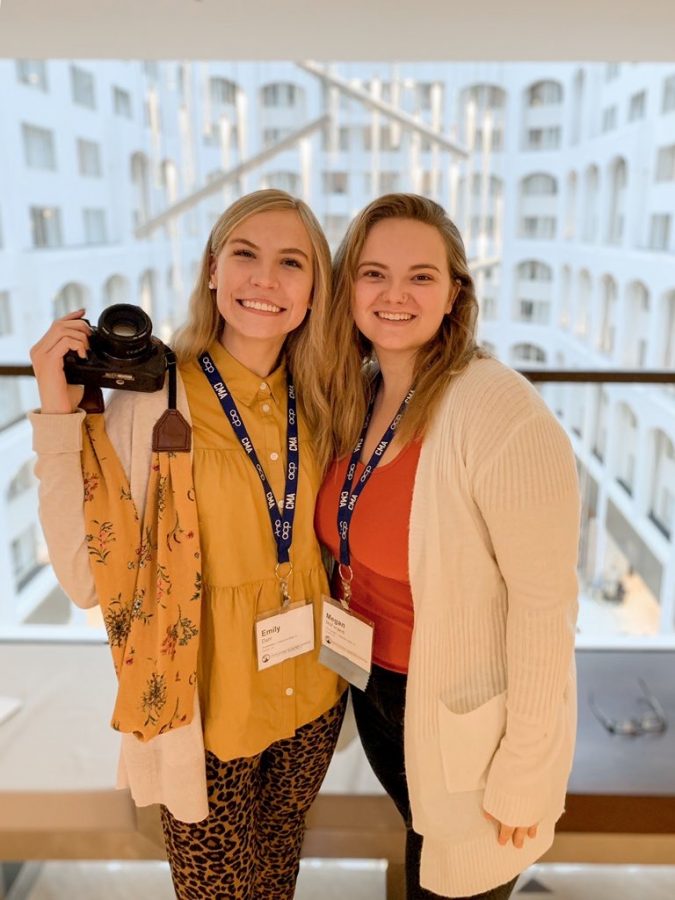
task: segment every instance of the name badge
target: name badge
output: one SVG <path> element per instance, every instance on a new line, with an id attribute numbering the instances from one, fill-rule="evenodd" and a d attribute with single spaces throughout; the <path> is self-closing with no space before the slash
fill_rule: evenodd
<path id="1" fill-rule="evenodd" d="M 256 620 L 255 627 L 258 667 L 259 672 L 282 662 L 313 650 L 315 646 L 313 604 L 300 601 L 283 610 L 261 615 Z"/>
<path id="2" fill-rule="evenodd" d="M 347 682 L 364 691 L 369 679 L 371 668 L 374 625 L 357 613 L 345 608 L 342 604 L 328 597 L 322 596 L 322 605 L 320 662 L 343 677 Z"/>

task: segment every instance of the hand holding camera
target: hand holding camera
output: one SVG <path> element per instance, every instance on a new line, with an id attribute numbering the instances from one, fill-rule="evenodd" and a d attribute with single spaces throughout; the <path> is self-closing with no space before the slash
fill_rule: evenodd
<path id="1" fill-rule="evenodd" d="M 30 350 L 30 356 L 38 385 L 42 414 L 65 414 L 74 412 L 84 392 L 82 386 L 70 386 L 66 380 L 64 369 L 64 358 L 67 353 L 74 353 L 78 358 L 86 359 L 91 331 L 89 324 L 83 319 L 84 309 L 82 308 L 54 321 L 46 333 Z"/>
<path id="2" fill-rule="evenodd" d="M 80 309 L 54 322 L 46 334 L 31 350 L 31 358 L 38 383 L 43 413 L 71 413 L 83 397 L 81 385 L 91 388 L 111 388 L 147 392 L 159 390 L 163 386 L 166 369 L 165 346 L 152 335 L 152 321 L 141 308 L 130 304 L 115 304 L 102 312 L 95 329 L 83 317 L 84 310 Z"/>

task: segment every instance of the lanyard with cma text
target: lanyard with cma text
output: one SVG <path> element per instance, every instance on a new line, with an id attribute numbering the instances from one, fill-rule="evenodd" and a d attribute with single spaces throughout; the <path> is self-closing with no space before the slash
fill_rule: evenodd
<path id="1" fill-rule="evenodd" d="M 376 394 L 375 390 L 369 406 L 362 431 L 351 457 L 340 496 L 338 511 L 338 531 L 340 543 L 340 552 L 339 575 L 342 583 L 344 603 L 348 606 L 351 598 L 351 583 L 353 575 L 350 563 L 349 533 L 352 518 L 356 504 L 365 486 L 392 440 L 403 415 L 415 392 L 414 386 L 405 397 L 396 415 L 372 454 L 356 485 L 352 488 L 356 469 L 372 415 Z"/>
<path id="2" fill-rule="evenodd" d="M 292 568 L 290 556 L 299 470 L 299 448 L 296 399 L 294 386 L 289 374 L 287 382 L 288 388 L 287 439 L 287 463 L 286 484 L 283 502 L 280 509 L 266 475 L 233 398 L 209 354 L 205 353 L 199 357 L 199 362 L 215 393 L 236 436 L 257 472 L 263 487 L 277 552 L 276 574 L 279 581 L 285 607 L 291 601 L 288 592 L 288 577 Z M 288 571 L 282 576 L 281 567 L 288 563 Z"/>

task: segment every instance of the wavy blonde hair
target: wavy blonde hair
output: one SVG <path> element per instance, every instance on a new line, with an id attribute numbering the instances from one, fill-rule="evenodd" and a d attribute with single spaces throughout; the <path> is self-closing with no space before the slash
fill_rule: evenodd
<path id="1" fill-rule="evenodd" d="M 335 255 L 333 266 L 333 295 L 330 313 L 325 319 L 324 342 L 331 352 L 322 369 L 322 390 L 329 415 L 319 435 L 320 457 L 340 457 L 351 451 L 358 440 L 370 398 L 374 374 L 377 370 L 372 345 L 356 327 L 352 311 L 356 271 L 366 238 L 375 224 L 386 219 L 406 219 L 430 225 L 437 229 L 445 245 L 451 283 L 461 285 L 450 314 L 445 315 L 438 331 L 416 354 L 413 379 L 416 386 L 416 392 L 399 426 L 399 434 L 405 442 L 423 435 L 452 377 L 462 371 L 474 356 L 487 355 L 476 346 L 475 334 L 478 305 L 461 235 L 442 207 L 430 199 L 414 194 L 397 193 L 381 196 L 364 208 L 352 222 Z"/>
<path id="2" fill-rule="evenodd" d="M 184 363 L 194 358 L 221 337 L 225 324 L 217 306 L 215 290 L 209 288 L 211 263 L 219 254 L 233 231 L 250 216 L 263 212 L 288 210 L 297 212 L 307 232 L 313 250 L 312 261 L 313 273 L 312 306 L 301 325 L 287 336 L 284 345 L 286 360 L 297 390 L 298 404 L 313 435 L 317 432 L 326 418 L 325 397 L 319 389 L 317 370 L 323 354 L 322 338 L 324 334 L 331 280 L 331 263 L 329 247 L 318 220 L 305 202 L 277 189 L 268 189 L 251 193 L 237 200 L 222 214 L 213 227 L 202 256 L 201 266 L 191 295 L 186 323 L 174 334 L 172 343 L 179 363 Z M 322 458 L 320 464 L 325 465 L 326 459 Z"/>

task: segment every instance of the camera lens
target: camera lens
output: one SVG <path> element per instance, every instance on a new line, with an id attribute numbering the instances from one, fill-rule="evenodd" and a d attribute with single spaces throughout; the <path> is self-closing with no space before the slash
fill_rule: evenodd
<path id="1" fill-rule="evenodd" d="M 98 322 L 98 343 L 100 352 L 106 356 L 119 361 L 130 360 L 139 360 L 151 353 L 152 323 L 149 317 L 140 307 L 129 304 L 115 304 L 102 312 Z"/>

